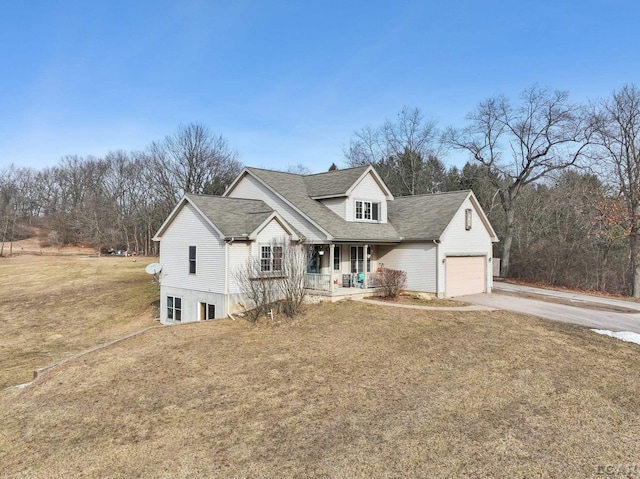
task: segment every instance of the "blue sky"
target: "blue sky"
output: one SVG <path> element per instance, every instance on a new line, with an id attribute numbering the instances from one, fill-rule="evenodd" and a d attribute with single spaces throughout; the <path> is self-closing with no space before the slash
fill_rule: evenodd
<path id="1" fill-rule="evenodd" d="M 54 165 L 66 154 L 101 156 L 113 149 L 139 150 L 190 122 L 200 122 L 226 137 L 245 165 L 282 169 L 300 163 L 315 172 L 325 171 L 333 161 L 343 167 L 342 147 L 347 145 L 355 130 L 393 118 L 403 106 L 417 107 L 441 126 L 464 126 L 466 114 L 481 101 L 498 93 L 513 97 L 533 83 L 569 91 L 574 102 L 603 97 L 626 83 L 638 83 L 640 70 L 640 3 L 634 0 L 534 1 L 266 1 L 108 1 L 4 0 L 0 28 L 0 169 L 11 164 L 40 168 Z M 465 160 L 452 154 L 445 162 L 457 165 Z"/>

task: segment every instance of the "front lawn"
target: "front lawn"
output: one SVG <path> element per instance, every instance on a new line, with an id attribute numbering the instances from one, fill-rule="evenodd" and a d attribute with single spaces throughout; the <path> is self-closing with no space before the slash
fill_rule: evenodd
<path id="1" fill-rule="evenodd" d="M 636 464 L 640 455 L 640 347 L 595 334 L 586 329 L 502 312 L 458 312 L 408 310 L 351 302 L 313 306 L 297 321 L 271 326 L 228 320 L 155 329 L 52 369 L 27 388 L 0 392 L 0 461 L 3 477 L 174 477 L 301 477 L 354 478 L 443 477 L 509 478 L 514 477 L 598 477 L 599 466 Z"/>

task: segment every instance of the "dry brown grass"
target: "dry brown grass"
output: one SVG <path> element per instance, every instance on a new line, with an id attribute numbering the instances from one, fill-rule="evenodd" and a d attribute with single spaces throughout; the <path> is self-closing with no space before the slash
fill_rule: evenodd
<path id="1" fill-rule="evenodd" d="M 144 266 L 153 261 L 140 258 L 135 262 L 130 258 L 95 258 L 75 256 L 40 256 L 23 255 L 0 259 L 0 329 L 2 336 L 0 343 L 0 389 L 29 381 L 33 378 L 33 370 L 105 342 L 154 324 L 152 301 L 157 298 L 158 290 L 144 270 Z"/>
<path id="2" fill-rule="evenodd" d="M 418 294 L 402 293 L 394 298 L 389 298 L 381 296 L 373 296 L 366 298 L 372 300 L 381 301 L 387 303 L 394 303 L 398 304 L 419 306 L 440 307 L 458 307 L 465 306 L 469 304 L 461 301 L 443 298 L 427 298 L 423 297 Z"/>
<path id="3" fill-rule="evenodd" d="M 155 329 L 51 370 L 26 389 L 0 392 L 0 468 L 2 477 L 174 477 L 301 477 L 353 478 L 446 477 L 507 478 L 518 477 L 599 477 L 597 466 L 638 464 L 640 453 L 640 347 L 600 336 L 581 328 L 507 313 L 449 312 L 398 309 L 354 302 L 316 305 L 297 321 L 275 327 L 228 320 Z"/>

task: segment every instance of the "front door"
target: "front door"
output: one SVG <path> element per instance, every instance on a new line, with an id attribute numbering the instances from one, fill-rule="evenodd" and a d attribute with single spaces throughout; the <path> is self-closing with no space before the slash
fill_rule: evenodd
<path id="1" fill-rule="evenodd" d="M 351 246 L 351 255 L 350 259 L 351 265 L 351 270 L 350 268 L 351 273 L 360 273 L 364 272 L 364 246 Z"/>
<path id="2" fill-rule="evenodd" d="M 317 274 L 321 273 L 322 267 L 322 256 L 319 251 L 320 250 L 313 248 L 307 267 L 307 273 L 313 273 Z"/>

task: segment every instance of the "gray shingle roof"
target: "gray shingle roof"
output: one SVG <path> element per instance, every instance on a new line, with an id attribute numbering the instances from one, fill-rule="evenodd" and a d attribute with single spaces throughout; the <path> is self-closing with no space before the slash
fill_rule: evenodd
<path id="1" fill-rule="evenodd" d="M 406 240 L 413 239 L 424 239 L 431 240 L 440 238 L 447 226 L 470 192 L 466 191 L 456 191 L 444 193 L 399 197 L 388 203 L 388 220 L 394 225 L 400 236 Z"/>
<path id="2" fill-rule="evenodd" d="M 240 237 L 250 234 L 272 214 L 274 210 L 261 200 L 244 199 L 207 195 L 187 194 L 188 199 L 192 201 L 205 216 L 222 232 L 225 237 Z"/>
<path id="3" fill-rule="evenodd" d="M 340 196 L 345 194 L 362 175 L 367 170 L 368 166 L 364 166 L 309 175 L 304 176 L 304 180 L 307 188 L 308 196 L 313 197 Z"/>
<path id="4" fill-rule="evenodd" d="M 335 192 L 343 188 L 344 178 L 354 178 L 352 183 L 343 190 L 346 191 L 361 175 L 367 167 L 336 171 L 342 173 L 335 176 L 313 175 L 304 176 L 296 174 L 253 168 L 245 168 L 269 186 L 315 222 L 336 240 L 370 241 L 398 241 L 400 236 L 392 224 L 388 223 L 370 223 L 348 222 L 339 216 L 319 201 L 312 199 L 308 189 L 308 182 L 313 183 L 313 177 L 320 176 L 319 183 L 336 184 Z M 312 190 L 317 192 L 313 186 Z"/>

